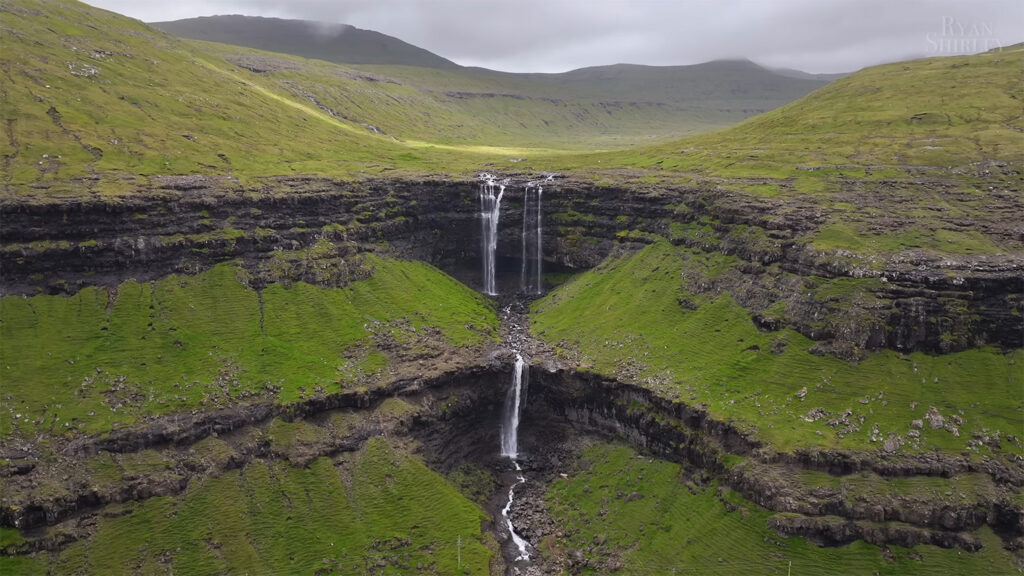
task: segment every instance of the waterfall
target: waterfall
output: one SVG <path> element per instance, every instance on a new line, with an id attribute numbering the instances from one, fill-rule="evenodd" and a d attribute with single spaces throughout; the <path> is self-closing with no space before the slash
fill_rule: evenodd
<path id="1" fill-rule="evenodd" d="M 536 254 L 535 262 L 536 270 L 536 293 L 540 295 L 543 291 L 542 286 L 542 263 L 543 259 L 542 248 L 542 216 L 541 203 L 543 190 L 542 186 L 538 185 L 536 197 L 536 244 L 535 248 Z"/>
<path id="2" fill-rule="evenodd" d="M 517 481 L 509 488 L 508 501 L 503 509 L 502 514 L 511 537 L 518 550 L 519 554 L 516 560 L 529 560 L 528 542 L 515 532 L 509 513 L 514 500 L 514 489 L 526 481 L 521 471 L 521 467 L 517 461 L 518 453 L 518 429 L 521 410 L 526 401 L 526 392 L 528 385 L 528 372 L 527 367 L 521 355 L 517 353 L 513 373 L 513 381 L 506 398 L 500 431 L 501 447 L 501 455 L 509 458 L 514 465 L 517 475 Z"/>
<path id="3" fill-rule="evenodd" d="M 527 238 L 528 234 L 529 208 L 530 208 L 529 197 L 530 186 L 528 183 L 524 188 L 522 228 L 521 273 L 520 291 L 525 294 L 527 291 L 527 284 L 528 280 L 527 275 L 528 261 Z"/>
<path id="4" fill-rule="evenodd" d="M 481 250 L 483 261 L 483 293 L 490 295 L 497 295 L 495 283 L 495 272 L 496 252 L 498 233 L 498 224 L 500 216 L 500 205 L 505 189 L 505 181 L 497 182 L 491 174 L 482 174 L 480 188 L 481 220 Z M 495 188 L 499 189 L 495 196 Z"/>
<path id="5" fill-rule="evenodd" d="M 513 381 L 506 398 L 503 417 L 500 430 L 501 444 L 501 455 L 514 460 L 518 457 L 518 430 L 521 408 L 525 404 L 526 388 L 528 384 L 528 375 L 525 362 L 517 352 L 513 373 Z"/>
<path id="6" fill-rule="evenodd" d="M 543 290 L 542 273 L 543 249 L 542 232 L 542 202 L 543 186 L 531 182 L 525 186 L 523 206 L 523 223 L 521 261 L 521 292 L 526 293 L 542 294 Z M 532 262 L 529 248 L 532 243 Z M 531 201 L 531 190 L 534 191 L 532 204 Z"/>

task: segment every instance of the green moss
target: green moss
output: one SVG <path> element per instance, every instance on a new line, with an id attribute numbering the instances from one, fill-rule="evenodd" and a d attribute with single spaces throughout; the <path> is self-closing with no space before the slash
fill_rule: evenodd
<path id="1" fill-rule="evenodd" d="M 531 331 L 554 347 L 576 349 L 582 366 L 639 382 L 664 396 L 706 406 L 712 416 L 750 432 L 776 449 L 786 451 L 803 447 L 879 449 L 879 442 L 871 439 L 871 429 L 877 425 L 882 439 L 890 434 L 907 435 L 912 420 L 921 419 L 932 404 L 944 414 L 962 417 L 957 437 L 944 429 L 923 431 L 917 450 L 965 451 L 974 432 L 1014 434 L 1021 426 L 1024 401 L 1017 392 L 1023 382 L 1017 366 L 1024 361 L 1024 352 L 982 348 L 938 356 L 916 353 L 905 356 L 889 351 L 876 353 L 857 364 L 808 352 L 814 342 L 789 329 L 767 333 L 758 331 L 749 314 L 727 294 L 696 296 L 685 287 L 693 283 L 705 283 L 733 265 L 731 257 L 711 256 L 674 247 L 663 240 L 632 255 L 608 261 L 532 304 Z M 872 288 L 874 280 L 840 280 L 823 282 L 819 289 L 828 297 L 860 294 Z M 850 409 L 854 428 L 830 427 L 826 421 Z M 808 412 L 818 407 L 832 415 L 827 418 L 806 418 Z M 1020 445 L 1006 442 L 1002 449 L 1019 453 L 1024 451 Z M 802 401 L 794 395 L 806 386 L 808 392 Z M 785 347 L 780 353 L 770 353 L 781 344 Z M 902 450 L 915 450 L 908 441 Z M 868 396 L 867 404 L 856 401 Z"/>
<path id="2" fill-rule="evenodd" d="M 270 284 L 260 295 L 239 282 L 236 264 L 221 264 L 196 276 L 173 276 L 151 283 L 124 282 L 113 292 L 91 286 L 72 296 L 3 297 L 0 302 L 0 370 L 7 398 L 0 400 L 0 437 L 17 430 L 29 435 L 37 431 L 98 433 L 134 421 L 141 416 L 229 404 L 248 394 L 272 394 L 282 403 L 300 399 L 300 388 L 311 394 L 316 386 L 334 393 L 360 375 L 376 373 L 387 365 L 387 357 L 373 347 L 373 330 L 395 332 L 432 327 L 452 346 L 465 346 L 496 338 L 497 319 L 490 305 L 478 294 L 426 264 L 370 257 L 366 261 L 373 275 L 340 289 L 321 288 L 299 282 L 288 288 Z M 364 350 L 353 361 L 349 351 Z"/>
<path id="3" fill-rule="evenodd" d="M 499 488 L 499 483 L 493 473 L 486 469 L 467 462 L 463 462 L 458 465 L 448 474 L 447 479 L 459 492 L 478 505 L 485 506 Z"/>
<path id="4" fill-rule="evenodd" d="M 974 554 L 922 545 L 911 549 L 890 546 L 886 551 L 861 541 L 840 547 L 819 547 L 801 538 L 781 538 L 765 525 L 770 513 L 722 487 L 698 485 L 687 479 L 686 470 L 675 464 L 639 455 L 622 446 L 601 444 L 585 449 L 581 461 L 586 463 L 563 480 L 553 480 L 546 496 L 550 511 L 559 526 L 558 535 L 541 547 L 547 554 L 560 555 L 572 550 L 607 549 L 619 559 L 619 574 L 684 574 L 699 566 L 702 574 L 791 574 L 823 575 L 855 573 L 897 575 L 952 573 L 967 574 L 1012 573 L 1015 565 L 1011 553 L 1004 550 L 998 537 L 986 528 L 976 533 L 985 548 Z M 598 562 L 608 558 L 595 551 L 586 555 Z"/>
<path id="5" fill-rule="evenodd" d="M 878 253 L 892 253 L 907 249 L 925 249 L 938 253 L 961 254 L 995 254 L 1003 251 L 986 236 L 974 230 L 958 231 L 943 229 L 927 229 L 917 226 L 901 230 L 882 233 L 870 233 L 846 224 L 834 223 L 821 227 L 811 238 L 812 244 L 817 248 L 827 250 L 841 249 L 863 254 Z"/>
<path id="6" fill-rule="evenodd" d="M 24 566 L 58 575 L 80 573 L 116 575 L 158 571 L 179 574 L 242 573 L 260 574 L 309 573 L 324 568 L 335 574 L 357 575 L 383 561 L 389 574 L 417 574 L 416 564 L 423 564 L 436 573 L 455 574 L 458 561 L 458 542 L 461 537 L 461 565 L 475 574 L 486 574 L 491 555 L 481 530 L 484 513 L 421 463 L 377 438 L 336 468 L 327 458 L 316 459 L 306 468 L 293 468 L 285 464 L 257 461 L 216 478 L 191 482 L 186 492 L 178 497 L 156 497 L 131 505 L 125 514 L 101 515 L 95 532 L 53 555 L 29 557 L 0 557 L 0 572 L 21 574 Z M 3 531 L 4 542 L 17 542 L 17 531 Z"/>

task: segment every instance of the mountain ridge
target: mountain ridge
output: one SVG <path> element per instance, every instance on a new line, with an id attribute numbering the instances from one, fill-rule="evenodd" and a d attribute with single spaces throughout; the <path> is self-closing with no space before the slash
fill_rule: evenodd
<path id="1" fill-rule="evenodd" d="M 742 64 L 789 78 L 827 82 L 843 76 L 843 73 L 815 74 L 788 68 L 777 69 L 759 64 L 747 58 L 721 58 L 693 64 L 652 65 L 626 62 L 581 67 L 556 73 L 533 72 L 509 72 L 477 66 L 464 66 L 431 51 L 382 32 L 359 28 L 349 24 L 309 20 L 230 14 L 197 17 L 170 21 L 148 22 L 148 25 L 182 38 L 236 45 L 305 57 L 321 59 L 341 64 L 372 65 L 406 65 L 445 69 L 478 70 L 524 77 L 574 77 L 590 71 L 625 68 L 639 70 L 675 72 L 715 64 Z M 350 58 L 343 54 L 326 54 L 324 43 L 355 34 L 360 40 L 380 42 L 379 47 L 389 52 L 378 59 L 366 59 L 363 53 Z M 269 26 L 281 27 L 276 31 L 288 35 L 293 29 L 304 28 L 314 33 L 302 35 L 301 39 L 310 42 L 305 45 L 287 45 L 277 38 L 269 41 L 253 40 L 255 34 L 276 32 Z M 345 38 L 349 42 L 337 47 L 354 46 L 357 42 L 351 38 Z M 300 38 L 288 39 L 297 42 Z"/>
<path id="2" fill-rule="evenodd" d="M 189 39 L 224 43 L 320 59 L 343 64 L 403 64 L 445 69 L 458 69 L 459 65 L 438 55 L 389 35 L 345 24 L 239 15 L 235 14 L 199 17 L 179 20 L 147 23 L 151 26 L 173 35 Z"/>

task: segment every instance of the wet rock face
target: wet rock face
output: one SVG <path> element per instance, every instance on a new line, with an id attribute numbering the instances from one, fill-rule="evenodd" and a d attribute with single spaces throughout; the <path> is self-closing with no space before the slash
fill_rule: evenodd
<path id="1" fill-rule="evenodd" d="M 972 550 L 978 545 L 966 532 L 987 525 L 1009 538 L 1024 535 L 1024 514 L 1014 509 L 1008 496 L 1024 485 L 1024 466 L 991 462 L 972 463 L 962 458 L 928 454 L 901 458 L 886 454 L 846 454 L 830 452 L 775 454 L 728 425 L 710 418 L 703 410 L 659 398 L 646 390 L 591 374 L 568 371 L 550 371 L 537 367 L 532 370 L 529 415 L 524 422 L 524 446 L 536 455 L 535 464 L 553 477 L 559 470 L 558 447 L 572 444 L 564 439 L 597 436 L 625 441 L 639 449 L 715 477 L 761 507 L 780 512 L 774 527 L 782 535 L 799 535 L 827 545 L 840 545 L 859 539 L 879 544 L 911 546 L 923 543 Z M 984 473 L 999 487 L 991 494 L 963 504 L 925 496 L 880 498 L 871 500 L 847 499 L 842 491 L 794 484 L 788 472 L 801 469 L 821 470 L 835 475 L 876 474 L 886 478 L 925 475 L 947 478 L 962 473 Z M 722 464 L 728 454 L 746 456 L 746 465 L 729 468 Z M 544 534 L 544 519 L 527 509 L 527 519 Z M 547 455 L 555 455 L 556 461 L 548 461 Z M 624 493 L 625 498 L 640 497 Z"/>
<path id="2" fill-rule="evenodd" d="M 195 273 L 221 261 L 238 258 L 255 264 L 275 252 L 301 250 L 327 239 L 342 258 L 387 241 L 403 255 L 451 269 L 476 257 L 474 214 L 465 186 L 446 182 L 379 182 L 356 185 L 317 179 L 279 179 L 270 189 L 244 190 L 205 180 L 183 190 L 180 185 L 140 192 L 117 203 L 90 200 L 38 205 L 7 203 L 0 206 L 4 226 L 0 232 L 0 242 L 6 249 L 0 259 L 3 293 L 73 292 L 86 285 L 114 285 L 130 277 L 142 282 L 175 273 Z M 293 280 L 317 280 L 300 276 Z"/>
<path id="3" fill-rule="evenodd" d="M 715 293 L 727 291 L 768 331 L 790 326 L 819 343 L 815 350 L 853 361 L 876 349 L 946 353 L 988 344 L 1011 348 L 1024 346 L 1020 320 L 1024 310 L 1024 262 L 1009 255 L 940 259 L 921 254 L 888 261 L 883 269 L 865 269 L 856 258 L 814 250 L 806 240 L 827 218 L 819 206 L 792 201 L 774 203 L 717 189 L 598 187 L 590 183 L 562 179 L 545 186 L 543 209 L 543 269 L 569 271 L 592 267 L 617 250 L 630 250 L 662 236 L 690 249 L 738 256 L 739 263 L 716 279 L 690 289 Z M 480 211 L 477 181 L 370 180 L 354 184 L 314 178 L 281 178 L 265 182 L 261 189 L 245 189 L 222 179 L 194 176 L 158 178 L 151 187 L 119 201 L 90 200 L 29 204 L 8 201 L 0 205 L 0 294 L 73 293 L 85 285 L 115 285 L 128 278 L 145 281 L 176 273 L 193 273 L 227 259 L 241 259 L 251 271 L 254 286 L 281 280 L 340 285 L 358 277 L 358 269 L 325 275 L 321 269 L 290 268 L 285 279 L 267 273 L 276 254 L 324 249 L 338 262 L 349 263 L 362 251 L 388 249 L 402 257 L 430 262 L 472 287 L 481 287 Z M 524 186 L 514 183 L 505 190 L 496 252 L 499 292 L 517 291 L 521 266 Z M 864 297 L 853 302 L 818 299 L 807 288 L 808 281 L 845 277 L 878 279 L 879 283 Z M 777 302 L 787 302 L 784 317 L 770 312 Z"/>
<path id="4" fill-rule="evenodd" d="M 445 474 L 461 461 L 488 463 L 498 458 L 498 420 L 508 375 L 494 364 L 459 369 L 433 378 L 397 381 L 369 390 L 326 394 L 288 405 L 262 401 L 221 410 L 161 416 L 104 435 L 52 440 L 50 456 L 42 457 L 37 453 L 8 450 L 4 455 L 16 458 L 27 466 L 3 470 L 5 491 L 0 497 L 0 526 L 29 529 L 56 524 L 74 516 L 92 514 L 109 504 L 180 493 L 197 477 L 217 475 L 258 458 L 287 460 L 294 466 L 305 466 L 317 458 L 358 450 L 368 438 L 383 435 L 413 437 L 421 443 L 426 459 Z M 85 463 L 92 457 L 135 455 L 144 450 L 158 450 L 166 467 L 113 481 L 95 479 Z M 318 432 L 305 442 L 275 444 L 263 431 L 274 418 L 290 422 L 303 420 Z M 193 450 L 198 443 L 215 438 L 228 444 L 223 454 L 208 458 Z M 377 411 L 382 402 L 399 397 L 409 408 L 409 412 L 396 415 Z M 340 413 L 351 416 L 352 426 L 341 431 L 333 428 L 329 416 Z M 40 484 L 53 488 L 40 495 Z"/>

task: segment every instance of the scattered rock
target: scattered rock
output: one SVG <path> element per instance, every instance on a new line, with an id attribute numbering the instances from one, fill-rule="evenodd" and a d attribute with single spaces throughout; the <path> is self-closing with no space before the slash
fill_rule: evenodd
<path id="1" fill-rule="evenodd" d="M 945 419 L 934 406 L 930 406 L 925 416 L 926 419 L 932 429 L 938 429 L 943 427 Z"/>
<path id="2" fill-rule="evenodd" d="M 892 435 L 884 441 L 883 446 L 883 450 L 888 453 L 895 453 L 902 446 L 903 442 L 902 438 L 897 435 Z"/>

